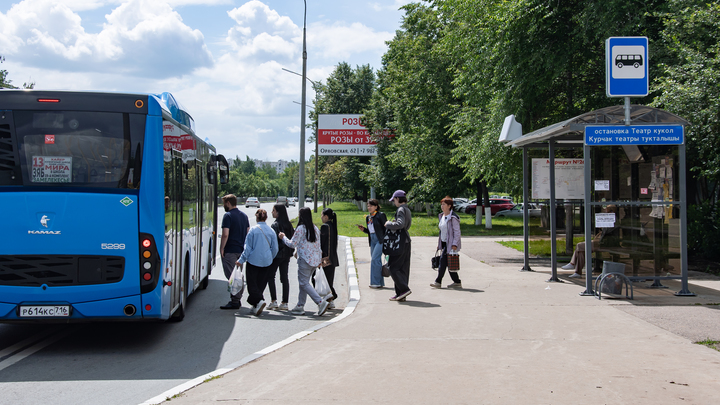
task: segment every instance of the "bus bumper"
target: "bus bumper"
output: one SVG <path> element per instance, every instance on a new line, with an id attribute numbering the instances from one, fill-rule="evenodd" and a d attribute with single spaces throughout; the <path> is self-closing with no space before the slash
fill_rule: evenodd
<path id="1" fill-rule="evenodd" d="M 160 316 L 152 311 L 144 311 L 142 306 L 141 295 L 111 299 L 71 304 L 66 302 L 25 302 L 18 304 L 4 303 L 0 302 L 0 322 L 4 323 L 27 322 L 36 322 L 41 323 L 60 322 L 64 323 L 100 321 L 117 321 L 121 320 L 136 321 L 151 319 L 159 320 Z M 58 315 L 44 315 L 43 308 L 70 306 L 69 316 Z M 41 310 L 37 314 L 21 316 L 20 307 L 35 307 Z"/>

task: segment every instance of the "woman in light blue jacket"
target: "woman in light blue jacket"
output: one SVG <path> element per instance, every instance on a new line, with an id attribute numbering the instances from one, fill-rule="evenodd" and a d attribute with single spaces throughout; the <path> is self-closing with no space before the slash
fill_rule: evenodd
<path id="1" fill-rule="evenodd" d="M 435 288 L 442 288 L 441 282 L 447 268 L 448 258 L 448 253 L 454 254 L 458 254 L 461 247 L 460 221 L 458 215 L 453 212 L 453 200 L 447 195 L 441 202 L 441 207 L 442 211 L 439 215 L 439 222 L 440 234 L 438 240 L 437 250 L 442 250 L 442 254 L 438 270 L 438 275 L 435 281 L 429 285 Z M 449 271 L 453 283 L 446 286 L 449 288 L 462 288 L 461 281 L 456 271 Z"/>
<path id="2" fill-rule="evenodd" d="M 247 302 L 251 305 L 251 313 L 259 317 L 265 306 L 263 295 L 267 282 L 267 278 L 270 271 L 273 260 L 279 249 L 277 237 L 275 233 L 265 222 L 267 219 L 267 212 L 263 209 L 258 209 L 255 214 L 257 226 L 251 228 L 246 237 L 243 253 L 236 263 L 241 266 L 247 261 L 246 278 L 248 294 Z"/>

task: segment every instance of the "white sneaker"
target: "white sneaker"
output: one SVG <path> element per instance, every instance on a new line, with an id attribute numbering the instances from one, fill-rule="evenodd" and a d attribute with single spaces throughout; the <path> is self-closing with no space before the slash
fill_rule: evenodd
<path id="1" fill-rule="evenodd" d="M 332 302 L 330 302 L 328 306 L 328 309 L 335 309 L 336 307 L 334 303 L 334 301 Z"/>
<path id="2" fill-rule="evenodd" d="M 561 269 L 568 270 L 573 270 L 575 267 L 575 265 L 569 263 L 561 267 Z"/>
<path id="3" fill-rule="evenodd" d="M 274 310 L 278 309 L 278 306 L 277 301 L 272 301 L 267 307 L 266 309 L 269 310 Z"/>
<path id="4" fill-rule="evenodd" d="M 582 277 L 582 275 L 577 273 L 573 273 L 567 277 L 572 278 L 578 278 Z"/>
<path id="5" fill-rule="evenodd" d="M 252 307 L 251 311 L 254 315 L 259 317 L 262 313 L 264 308 L 265 308 L 266 304 L 264 300 L 259 301 L 254 307 Z"/>
<path id="6" fill-rule="evenodd" d="M 329 302 L 332 302 L 334 299 L 334 297 L 332 293 L 330 293 L 326 295 L 323 299 Z"/>
<path id="7" fill-rule="evenodd" d="M 297 315 L 304 315 L 305 313 L 304 307 L 296 306 L 291 311 L 292 314 Z"/>
<path id="8" fill-rule="evenodd" d="M 286 303 L 281 303 L 278 307 L 277 311 L 288 311 L 288 304 Z"/>
<path id="9" fill-rule="evenodd" d="M 317 316 L 321 316 L 327 311 L 329 304 L 330 303 L 326 300 L 324 298 L 318 306 L 319 308 L 317 315 Z"/>

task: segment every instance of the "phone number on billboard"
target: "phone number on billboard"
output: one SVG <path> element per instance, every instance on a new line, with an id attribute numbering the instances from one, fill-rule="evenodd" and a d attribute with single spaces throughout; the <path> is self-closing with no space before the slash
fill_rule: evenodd
<path id="1" fill-rule="evenodd" d="M 324 156 L 340 155 L 349 156 L 373 156 L 377 155 L 377 148 L 374 146 L 365 146 L 345 145 L 341 146 L 331 145 L 319 145 L 319 155 Z"/>

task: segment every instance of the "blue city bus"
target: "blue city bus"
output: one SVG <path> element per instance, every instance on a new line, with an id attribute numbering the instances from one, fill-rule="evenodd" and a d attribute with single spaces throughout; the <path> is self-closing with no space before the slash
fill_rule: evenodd
<path id="1" fill-rule="evenodd" d="M 60 322 L 108 320 L 183 320 L 189 294 L 207 287 L 209 275 L 216 263 L 218 186 L 228 181 L 227 161 L 212 145 L 195 135 L 193 119 L 170 94 L 130 94 L 46 91 L 0 90 L 0 318 L 0 322 Z"/>

